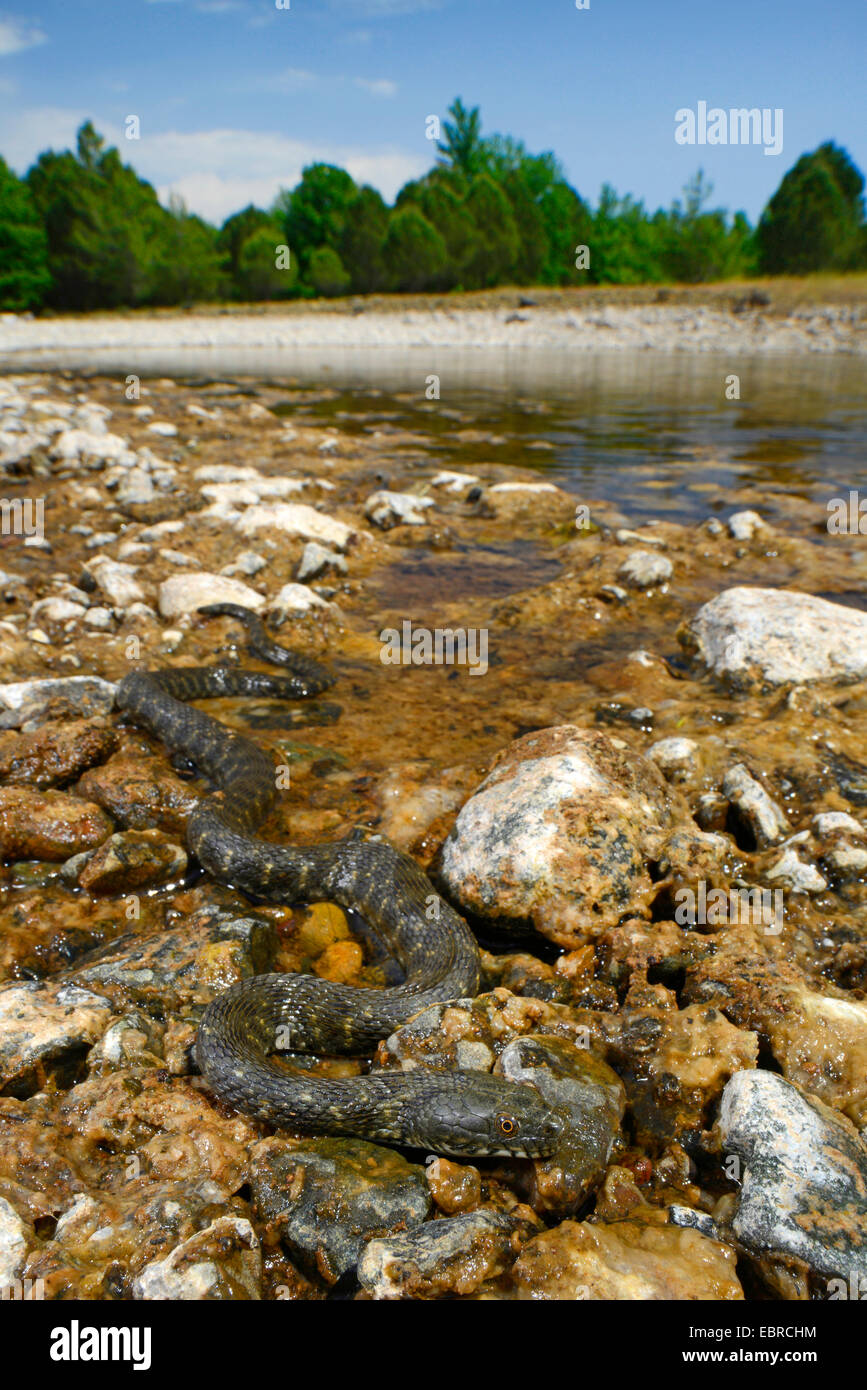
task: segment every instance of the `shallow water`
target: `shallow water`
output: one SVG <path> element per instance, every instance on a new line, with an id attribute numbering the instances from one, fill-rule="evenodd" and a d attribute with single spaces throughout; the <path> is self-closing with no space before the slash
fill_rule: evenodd
<path id="1" fill-rule="evenodd" d="M 410 390 L 414 370 L 409 363 L 392 371 L 374 388 L 353 376 L 343 389 L 336 369 L 328 381 L 338 396 L 313 405 L 313 411 L 347 431 L 368 431 L 383 419 L 398 428 L 422 430 L 428 435 L 422 449 L 435 459 L 441 450 L 444 464 L 495 462 L 533 468 L 572 492 L 614 502 L 635 521 L 656 515 L 684 523 L 725 509 L 735 491 L 749 490 L 770 521 L 793 512 L 781 499 L 801 498 L 805 506 L 803 524 L 825 528 L 828 500 L 858 486 L 867 447 L 867 364 L 852 358 L 754 358 L 747 361 L 622 353 L 585 358 L 538 354 L 545 361 L 507 361 L 495 372 L 490 363 L 462 364 L 458 374 L 442 371 L 439 402 L 422 401 Z M 469 424 L 484 435 L 494 434 L 499 442 L 461 440 L 459 430 Z M 724 384 L 732 372 L 740 377 L 740 400 L 727 401 Z M 315 384 L 299 375 L 299 386 Z"/>
<path id="2" fill-rule="evenodd" d="M 321 398 L 305 401 L 312 413 L 352 434 L 387 426 L 423 432 L 418 455 L 444 464 L 495 462 L 531 467 L 579 495 L 614 501 L 635 521 L 655 515 L 684 522 L 724 510 L 734 492 L 753 494 L 753 502 L 771 521 L 785 515 L 793 526 L 825 531 L 827 501 L 857 486 L 867 449 L 867 361 L 839 354 L 742 356 L 709 353 L 515 351 L 414 348 L 398 353 L 383 349 L 180 348 L 174 350 L 54 352 L 56 363 L 90 371 L 205 381 L 237 379 L 288 387 L 294 404 L 311 390 Z M 739 378 L 740 400 L 726 400 L 726 380 L 733 374 Z M 439 400 L 425 399 L 426 381 L 439 377 Z M 474 442 L 459 436 L 470 425 L 483 436 Z"/>

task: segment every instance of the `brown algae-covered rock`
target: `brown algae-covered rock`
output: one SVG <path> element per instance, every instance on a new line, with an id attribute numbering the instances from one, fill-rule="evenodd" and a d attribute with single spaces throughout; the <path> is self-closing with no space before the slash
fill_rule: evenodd
<path id="1" fill-rule="evenodd" d="M 171 834 L 184 831 L 187 818 L 199 799 L 189 785 L 177 777 L 159 759 L 135 757 L 119 754 L 102 765 L 91 769 L 82 776 L 78 784 L 78 792 L 100 806 L 123 826 L 134 829 L 158 828 Z"/>
<path id="2" fill-rule="evenodd" d="M 133 1282 L 133 1297 L 144 1300 L 172 1300 L 259 1299 L 261 1295 L 262 1255 L 260 1244 L 249 1221 L 239 1217 L 223 1216 L 179 1245 L 163 1260 L 149 1263 Z"/>
<path id="3" fill-rule="evenodd" d="M 117 732 L 104 720 L 50 721 L 32 732 L 0 734 L 0 779 L 8 783 L 29 785 L 39 788 L 63 785 L 74 780 L 95 764 L 104 762 L 114 750 L 117 742 Z"/>
<path id="4" fill-rule="evenodd" d="M 371 1241 L 365 1249 L 358 1266 L 358 1277 L 362 1287 L 376 1299 L 428 1299 L 471 1295 L 486 1281 L 500 1276 L 510 1267 L 523 1234 L 532 1229 L 521 1215 L 483 1209 L 472 1213 L 425 1223 L 414 1230 Z"/>
<path id="5" fill-rule="evenodd" d="M 61 862 L 73 855 L 96 847 L 110 835 L 112 828 L 110 820 L 98 806 L 77 796 L 56 790 L 38 791 L 23 787 L 8 786 L 0 789 L 0 857 L 7 859 L 36 859 Z"/>
<path id="6" fill-rule="evenodd" d="M 65 866 L 81 887 L 93 894 L 120 893 L 181 879 L 187 870 L 187 854 L 183 848 L 170 840 L 159 830 L 117 832 L 90 854 L 76 857 Z"/>
<path id="7" fill-rule="evenodd" d="M 101 1037 L 111 1017 L 111 1006 L 107 999 L 73 984 L 22 982 L 0 986 L 0 1091 L 25 1096 L 42 1083 L 48 1070 L 75 1065 L 86 1049 Z"/>
<path id="8" fill-rule="evenodd" d="M 513 1278 L 521 1300 L 741 1300 L 744 1295 L 735 1272 L 736 1250 L 694 1230 L 670 1225 L 666 1211 L 644 1206 L 633 1211 L 627 1219 L 604 1223 L 566 1221 L 529 1241 L 513 1267 Z"/>

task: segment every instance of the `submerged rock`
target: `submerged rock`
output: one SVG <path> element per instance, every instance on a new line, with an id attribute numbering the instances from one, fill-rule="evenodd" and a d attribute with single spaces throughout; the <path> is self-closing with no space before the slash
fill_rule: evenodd
<path id="1" fill-rule="evenodd" d="M 103 720 L 76 720 L 67 722 L 51 721 L 29 733 L 17 734 L 10 732 L 0 735 L 0 780 L 43 788 L 73 781 L 94 764 L 104 762 L 114 750 L 117 742 L 117 732 Z"/>
<path id="2" fill-rule="evenodd" d="M 850 1123 L 815 1098 L 809 1098 L 773 1072 L 740 1072 L 728 1082 L 722 1097 L 717 1128 L 724 1151 L 737 1155 L 743 1164 L 743 1176 L 731 1227 L 737 1239 L 757 1254 L 774 1253 L 802 1260 L 817 1274 L 854 1281 L 856 1287 L 867 1288 L 867 1148 Z"/>
<path id="3" fill-rule="evenodd" d="M 740 819 L 748 826 L 755 844 L 760 849 L 776 843 L 790 832 L 790 827 L 782 810 L 743 764 L 736 764 L 726 773 L 723 783 L 722 792 Z"/>
<path id="4" fill-rule="evenodd" d="M 425 514 L 425 509 L 435 506 L 433 499 L 412 493 L 382 490 L 370 495 L 365 505 L 365 516 L 381 529 L 390 529 L 400 524 L 417 525 L 425 525 L 429 519 Z"/>
<path id="5" fill-rule="evenodd" d="M 294 1144 L 278 1139 L 266 1139 L 253 1150 L 252 1186 L 257 1210 L 277 1231 L 293 1258 L 313 1269 L 329 1284 L 335 1284 L 355 1267 L 367 1242 L 373 1237 L 419 1225 L 427 1217 L 431 1204 L 424 1169 L 386 1148 L 359 1140 L 322 1138 Z"/>
<path id="6" fill-rule="evenodd" d="M 643 1206 L 632 1211 L 628 1218 L 608 1223 L 567 1221 L 529 1241 L 512 1269 L 519 1300 L 694 1300 L 707 1301 L 743 1299 L 743 1292 L 735 1272 L 736 1250 L 695 1230 L 669 1224 L 667 1211 Z"/>
<path id="7" fill-rule="evenodd" d="M 98 677 L 80 676 L 75 677 L 38 679 L 0 684 L 0 728 L 18 728 L 32 720 L 40 719 L 53 704 L 61 705 L 83 716 L 106 714 L 114 707 L 115 685 Z"/>
<path id="8" fill-rule="evenodd" d="M 205 1003 L 239 980 L 269 969 L 277 946 L 273 922 L 265 919 L 204 911 L 179 927 L 142 935 L 132 934 L 118 939 L 92 953 L 68 978 L 85 987 L 95 987 L 119 1005 L 133 1004 L 169 1010 Z"/>
<path id="9" fill-rule="evenodd" d="M 736 1027 L 716 1008 L 694 1004 L 678 1010 L 673 994 L 661 986 L 637 986 L 630 990 L 621 1013 L 603 1021 L 603 1031 L 608 1042 L 608 1058 L 626 1084 L 633 1133 L 638 1143 L 652 1150 L 662 1141 L 676 1140 L 689 1151 L 696 1148 L 709 1121 L 710 1107 L 715 1104 L 731 1074 L 756 1065 L 760 1042 L 755 1033 Z M 649 1004 L 634 1006 L 643 993 L 658 1001 L 658 1006 Z"/>
<path id="10" fill-rule="evenodd" d="M 487 1280 L 500 1276 L 511 1266 L 517 1247 L 513 1242 L 518 1231 L 528 1223 L 513 1215 L 490 1209 L 425 1223 L 416 1230 L 370 1241 L 358 1264 L 358 1277 L 362 1287 L 376 1299 L 428 1299 L 471 1295 Z"/>
<path id="11" fill-rule="evenodd" d="M 261 1298 L 262 1256 L 260 1244 L 249 1221 L 239 1217 L 226 1216 L 217 1218 L 207 1227 L 180 1244 L 163 1260 L 150 1263 L 133 1282 L 133 1297 L 143 1300 L 178 1300 L 257 1299 Z"/>
<path id="12" fill-rule="evenodd" d="M 111 834 L 112 826 L 108 818 L 98 806 L 79 797 L 55 790 L 39 792 L 26 787 L 0 787 L 0 855 L 7 859 L 66 860 L 72 855 L 97 847 Z"/>
<path id="13" fill-rule="evenodd" d="M 800 684 L 816 681 L 852 682 L 867 677 L 867 613 L 807 594 L 783 589 L 736 587 L 721 593 L 701 608 L 689 623 L 680 629 L 677 638 L 720 678 L 737 688 L 745 688 L 758 679 L 774 686 L 790 682 Z"/>
<path id="14" fill-rule="evenodd" d="M 47 1070 L 75 1064 L 82 1059 L 84 1052 L 101 1037 L 111 1017 L 111 1005 L 107 999 L 73 984 L 47 984 L 28 982 L 0 986 L 0 1090 L 9 1094 L 26 1095 L 43 1085 Z"/>
<path id="15" fill-rule="evenodd" d="M 112 1022 L 98 1042 L 90 1049 L 87 1059 L 88 1069 L 91 1075 L 101 1075 L 111 1071 L 134 1067 L 165 1067 L 164 1044 L 165 1026 L 141 1011 L 131 1011 Z"/>
<path id="16" fill-rule="evenodd" d="M 97 850 L 83 856 L 76 856 L 64 866 L 64 875 L 73 879 L 91 894 L 121 893 L 183 878 L 187 868 L 187 853 L 181 846 L 167 839 L 162 832 L 154 830 L 132 831 L 114 833 Z"/>
<path id="17" fill-rule="evenodd" d="M 533 1083 L 548 1104 L 562 1113 L 567 1121 L 562 1143 L 556 1153 L 549 1158 L 533 1160 L 534 1184 L 533 1209 L 565 1215 L 575 1213 L 601 1178 L 619 1141 L 626 1096 L 622 1081 L 608 1065 L 566 1040 L 530 1034 L 510 1042 L 499 1057 L 495 1070 L 512 1081 Z"/>
<path id="18" fill-rule="evenodd" d="M 688 966 L 683 998 L 713 1001 L 732 1022 L 763 1037 L 787 1080 L 845 1113 L 859 1128 L 867 1123 L 867 1004 L 827 985 L 825 994 L 809 986 L 801 972 L 769 950 L 765 943 L 774 939 L 759 937 L 742 926 L 719 933 L 714 937 L 715 950 Z"/>
<path id="19" fill-rule="evenodd" d="M 697 769 L 699 745 L 692 739 L 684 737 L 666 737 L 652 744 L 647 751 L 647 756 L 655 762 L 670 782 L 686 782 Z"/>
<path id="20" fill-rule="evenodd" d="M 664 837 L 674 824 L 669 788 L 655 765 L 634 752 L 625 742 L 602 733 L 567 725 L 523 736 L 498 755 L 490 773 L 462 808 L 442 850 L 442 875 L 451 896 L 462 909 L 503 924 L 531 924 L 538 932 L 569 948 L 613 926 L 624 914 L 642 914 L 654 891 L 647 863 L 659 859 Z"/>
<path id="21" fill-rule="evenodd" d="M 640 589 L 650 589 L 665 583 L 672 578 L 673 570 L 672 562 L 664 556 L 654 552 L 639 549 L 631 552 L 618 567 L 618 577 L 632 587 Z"/>

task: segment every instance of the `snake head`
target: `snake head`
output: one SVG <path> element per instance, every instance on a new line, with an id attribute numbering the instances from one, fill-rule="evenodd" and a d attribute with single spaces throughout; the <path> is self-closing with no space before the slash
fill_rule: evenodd
<path id="1" fill-rule="evenodd" d="M 448 1086 L 443 1086 L 443 1075 L 439 1073 L 439 1085 L 428 1092 L 409 1126 L 414 1132 L 413 1144 L 450 1155 L 537 1157 L 549 1155 L 557 1149 L 565 1129 L 563 1116 L 547 1104 L 535 1087 L 527 1083 L 517 1083 L 483 1073 L 462 1072 L 448 1074 Z"/>

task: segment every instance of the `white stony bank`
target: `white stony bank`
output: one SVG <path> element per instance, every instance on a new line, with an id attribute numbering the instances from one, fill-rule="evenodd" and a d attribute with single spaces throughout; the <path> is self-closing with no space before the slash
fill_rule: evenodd
<path id="1" fill-rule="evenodd" d="M 100 314 L 42 319 L 0 314 L 0 359 L 12 365 L 17 354 L 76 350 L 216 348 L 256 349 L 381 347 L 597 349 L 660 349 L 668 351 L 822 352 L 867 353 L 867 318 L 859 307 L 808 305 L 783 318 L 754 312 L 735 314 L 723 309 L 673 305 L 591 306 L 584 309 L 531 306 L 521 310 L 464 308 L 351 313 L 344 310 L 215 314 Z"/>

